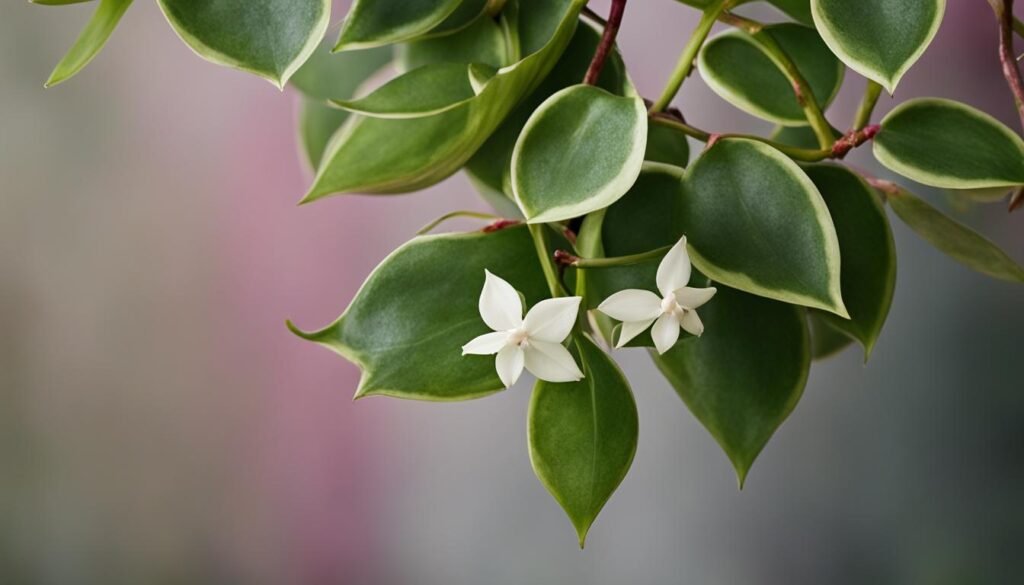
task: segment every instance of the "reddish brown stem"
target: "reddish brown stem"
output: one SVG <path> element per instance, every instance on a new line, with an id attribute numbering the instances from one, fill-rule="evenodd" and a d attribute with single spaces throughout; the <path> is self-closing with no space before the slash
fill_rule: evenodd
<path id="1" fill-rule="evenodd" d="M 852 149 L 856 148 L 875 137 L 882 128 L 878 125 L 870 125 L 860 130 L 855 130 L 848 133 L 837 140 L 834 144 L 831 151 L 831 158 L 838 159 L 843 159 Z"/>
<path id="2" fill-rule="evenodd" d="M 520 224 L 521 222 L 517 220 L 503 219 L 499 219 L 481 229 L 485 233 L 490 233 L 502 230 Z"/>
<path id="3" fill-rule="evenodd" d="M 1014 52 L 1013 42 L 1014 38 L 1014 23 L 1013 8 L 1014 0 L 1002 0 L 996 11 L 1000 21 L 1000 59 L 1005 77 L 1012 93 L 1022 122 L 1024 128 L 1024 85 Z"/>
<path id="4" fill-rule="evenodd" d="M 623 17 L 627 0 L 613 0 L 600 42 L 588 69 L 583 82 L 588 85 L 596 85 L 599 79 L 605 63 L 614 45 Z"/>

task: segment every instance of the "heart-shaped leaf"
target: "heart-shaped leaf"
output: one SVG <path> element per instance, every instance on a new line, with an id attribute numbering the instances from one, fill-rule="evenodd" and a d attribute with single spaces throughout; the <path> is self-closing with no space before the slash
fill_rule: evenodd
<path id="1" fill-rule="evenodd" d="M 724 450 L 735 468 L 741 489 L 752 464 L 771 437 L 792 411 L 801 397 L 808 376 L 810 361 L 810 341 L 802 309 L 720 286 L 714 300 L 701 308 L 701 317 L 706 327 L 703 337 L 684 339 L 664 355 L 651 354 L 657 366 L 696 417 L 708 430 Z"/>
<path id="2" fill-rule="evenodd" d="M 792 160 L 769 146 L 746 139 L 720 140 L 692 164 L 683 183 L 685 192 L 679 207 L 679 229 L 689 237 L 693 264 L 714 281 L 754 294 L 835 313 L 848 318 L 840 290 L 840 251 L 838 239 L 827 207 L 814 184 Z"/>
<path id="3" fill-rule="evenodd" d="M 290 77 L 309 57 L 323 37 L 329 23 L 331 0 L 292 0 L 286 3 L 275 0 L 159 0 L 159 4 L 168 20 L 181 39 L 201 57 L 214 63 L 253 73 L 270 81 L 279 87 L 283 87 Z"/>
<path id="4" fill-rule="evenodd" d="M 409 40 L 426 33 L 446 20 L 461 4 L 463 0 L 355 0 L 343 24 L 339 39 L 334 48 L 335 51 L 361 49 L 391 44 Z"/>
<path id="5" fill-rule="evenodd" d="M 647 110 L 640 96 L 620 97 L 591 85 L 575 85 L 554 94 L 537 109 L 526 124 L 515 146 L 512 161 L 512 187 L 517 201 L 529 223 L 540 223 L 570 219 L 610 205 L 627 192 L 640 173 L 646 148 L 647 132 Z"/>
<path id="6" fill-rule="evenodd" d="M 699 56 L 699 71 L 710 87 L 724 99 L 743 111 L 766 120 L 785 125 L 805 125 L 807 120 L 789 79 L 773 54 L 765 49 L 763 43 L 767 40 L 773 40 L 793 62 L 809 86 L 818 104 L 824 109 L 831 103 L 841 86 L 845 70 L 841 62 L 832 54 L 814 29 L 792 23 L 769 26 L 754 36 L 742 31 L 731 31 L 714 38 L 705 45 Z"/>
<path id="7" fill-rule="evenodd" d="M 837 354 L 854 343 L 854 339 L 848 335 L 835 328 L 823 319 L 824 313 L 812 310 L 808 314 L 808 323 L 810 332 L 812 349 L 812 356 L 814 360 L 822 360 Z"/>
<path id="8" fill-rule="evenodd" d="M 950 218 L 918 197 L 904 190 L 889 194 L 888 200 L 891 208 L 914 232 L 938 249 L 969 268 L 996 278 L 1013 282 L 1024 283 L 1024 269 L 996 245 L 969 228 Z"/>
<path id="9" fill-rule="evenodd" d="M 382 118 L 411 118 L 435 115 L 458 107 L 476 95 L 468 67 L 460 63 L 437 63 L 412 70 L 392 80 L 366 96 L 353 100 L 331 99 L 332 103 L 351 112 Z M 496 72 L 493 68 L 488 67 L 491 77 Z"/>
<path id="10" fill-rule="evenodd" d="M 303 333 L 292 327 L 298 335 L 331 349 L 359 366 L 363 374 L 355 397 L 377 395 L 432 401 L 448 401 L 472 399 L 499 391 L 504 387 L 496 374 L 493 356 L 462 356 L 461 347 L 470 340 L 490 330 L 481 319 L 477 305 L 487 269 L 506 280 L 524 295 L 527 304 L 532 305 L 549 296 L 547 285 L 526 226 L 516 226 L 490 233 L 479 232 L 418 237 L 396 250 L 375 269 L 343 315 L 329 327 L 314 333 Z"/>
<path id="11" fill-rule="evenodd" d="M 866 360 L 869 356 L 886 320 L 894 294 L 896 273 L 896 257 L 895 246 L 889 223 L 877 195 L 860 177 L 844 167 L 832 164 L 821 164 L 804 168 L 817 187 L 828 207 L 837 233 L 842 257 L 841 270 L 842 298 L 850 315 L 850 319 L 842 319 L 832 314 L 822 313 L 819 318 L 863 344 Z"/>
<path id="12" fill-rule="evenodd" d="M 811 0 L 811 10 L 816 27 L 829 47 L 850 68 L 880 84 L 892 94 L 903 76 L 925 51 L 939 29 L 945 10 L 945 0 Z"/>
<path id="13" fill-rule="evenodd" d="M 566 512 L 576 529 L 581 548 L 591 524 L 628 472 L 636 450 L 638 435 L 638 414 L 627 380 L 612 360 L 587 337 L 577 336 L 575 343 L 585 377 L 579 382 L 555 384 L 541 381 L 536 384 L 530 403 L 528 430 L 531 463 L 537 476 Z"/>
<path id="14" fill-rule="evenodd" d="M 893 171 L 925 185 L 954 189 L 983 189 L 997 187 L 1010 187 L 1024 183 L 1024 139 L 989 115 L 963 104 L 949 100 L 928 98 L 908 101 L 894 109 L 882 122 L 882 130 L 875 138 L 873 152 L 878 161 Z"/>
<path id="15" fill-rule="evenodd" d="M 99 53 L 114 30 L 125 12 L 131 4 L 133 0 L 101 0 L 95 12 L 71 48 L 58 64 L 45 84 L 46 87 L 51 87 L 69 79 L 84 68 Z M 60 2 L 60 4 L 67 4 L 72 2 Z"/>
<path id="16" fill-rule="evenodd" d="M 460 106 L 436 115 L 409 119 L 351 118 L 333 137 L 313 185 L 303 202 L 308 202 L 335 193 L 402 193 L 421 189 L 443 180 L 459 169 L 478 149 L 526 94 L 532 91 L 554 65 L 571 38 L 584 0 L 562 0 L 558 1 L 518 0 L 527 4 L 530 9 L 521 11 L 520 25 L 523 30 L 541 29 L 552 33 L 539 49 L 516 63 L 503 68 L 491 79 L 477 96 Z M 560 18 L 552 23 L 552 15 Z"/>
<path id="17" fill-rule="evenodd" d="M 503 193 L 511 200 L 513 196 L 511 185 L 511 159 L 516 142 L 529 117 L 548 97 L 565 88 L 579 83 L 584 77 L 600 40 L 600 32 L 582 22 L 577 28 L 571 41 L 557 63 L 538 88 L 523 100 L 498 128 L 466 165 L 467 174 L 477 183 L 494 193 Z M 625 95 L 634 91 L 617 50 L 613 50 L 606 61 L 597 85 L 617 95 Z"/>

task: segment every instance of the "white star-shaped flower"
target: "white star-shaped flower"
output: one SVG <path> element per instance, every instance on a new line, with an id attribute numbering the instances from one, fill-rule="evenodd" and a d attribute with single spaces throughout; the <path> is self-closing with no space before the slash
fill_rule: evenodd
<path id="1" fill-rule="evenodd" d="M 717 292 L 717 288 L 693 288 L 687 287 L 691 274 L 691 265 L 684 236 L 667 254 L 659 265 L 656 278 L 657 287 L 663 298 L 647 290 L 629 289 L 614 293 L 598 306 L 598 310 L 622 323 L 620 334 L 616 347 L 622 347 L 653 324 L 651 335 L 659 354 L 664 354 L 677 342 L 681 328 L 696 336 L 701 336 L 705 329 L 695 309 L 708 302 Z"/>
<path id="2" fill-rule="evenodd" d="M 539 379 L 551 382 L 567 382 L 580 380 L 584 377 L 571 354 L 562 344 L 569 335 L 576 321 L 582 297 L 568 297 L 549 299 L 539 302 L 523 318 L 523 304 L 519 294 L 507 281 L 485 270 L 485 282 L 479 301 L 479 309 L 482 319 L 494 332 L 478 336 L 462 347 L 463 355 L 496 355 L 496 370 L 503 384 L 509 388 L 518 380 L 524 367 Z"/>

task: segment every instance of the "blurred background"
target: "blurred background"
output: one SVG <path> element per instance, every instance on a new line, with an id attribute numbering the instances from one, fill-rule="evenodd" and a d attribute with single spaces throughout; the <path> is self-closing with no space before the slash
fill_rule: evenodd
<path id="1" fill-rule="evenodd" d="M 294 132 L 297 97 L 256 78 L 203 62 L 177 39 L 152 1 L 135 4 L 101 56 L 76 79 L 46 92 L 41 85 L 92 11 L 92 4 L 61 9 L 5 1 L 0 14 L 0 584 L 337 584 L 496 585 L 534 583 L 589 584 L 1014 583 L 1024 571 L 1024 355 L 1024 289 L 971 273 L 921 242 L 898 222 L 899 282 L 890 321 L 867 367 L 856 348 L 815 366 L 804 399 L 755 464 L 743 493 L 737 492 L 729 462 L 642 353 L 619 353 L 634 384 L 642 420 L 641 442 L 632 471 L 598 520 L 582 553 L 568 521 L 531 472 L 526 446 L 527 383 L 489 399 L 459 404 L 427 404 L 380 399 L 351 402 L 358 374 L 354 366 L 287 333 L 286 317 L 310 329 L 336 318 L 374 265 L 427 221 L 450 209 L 483 208 L 461 175 L 416 195 L 395 198 L 339 197 L 301 208 L 294 205 L 311 179 L 298 154 Z M 1016 128 L 1013 107 L 997 64 L 995 22 L 985 0 L 952 0 L 939 37 L 896 96 L 941 95 L 982 107 Z M 620 44 L 637 85 L 647 95 L 656 95 L 697 19 L 693 9 L 665 1 L 630 3 Z M 720 131 L 769 129 L 713 96 L 695 75 L 677 101 L 696 124 Z M 1024 214 L 1007 217 L 1004 204 L 967 209 L 961 216 L 1024 262 Z M 857 103 L 864 82 L 852 72 L 831 116 L 842 127 Z M 858 151 L 853 162 L 873 168 L 869 153 Z M 926 193 L 934 203 L 949 207 L 942 193 Z"/>

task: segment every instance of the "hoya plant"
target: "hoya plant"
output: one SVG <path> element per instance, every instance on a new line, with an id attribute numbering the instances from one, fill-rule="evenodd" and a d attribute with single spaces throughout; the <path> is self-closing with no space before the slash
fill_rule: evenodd
<path id="1" fill-rule="evenodd" d="M 338 194 L 395 195 L 416 192 L 463 171 L 496 213 L 448 212 L 382 261 L 340 317 L 319 331 L 292 331 L 358 365 L 363 373 L 355 395 L 438 401 L 474 400 L 506 389 L 527 373 L 535 378 L 528 420 L 529 453 L 536 475 L 568 514 L 582 544 L 591 524 L 631 467 L 640 426 L 631 385 L 614 360 L 618 352 L 640 347 L 723 449 L 742 485 L 755 459 L 800 400 L 812 362 L 858 343 L 867 361 L 891 310 L 897 263 L 890 223 L 893 216 L 952 259 L 994 278 L 1024 283 L 1024 269 L 997 246 L 897 183 L 880 180 L 841 162 L 852 149 L 869 147 L 878 163 L 907 182 L 951 191 L 954 197 L 1020 206 L 1024 189 L 1024 143 L 1019 133 L 967 104 L 936 98 L 906 100 L 879 121 L 873 114 L 882 92 L 899 96 L 899 81 L 927 49 L 943 22 L 945 0 L 766 0 L 779 12 L 775 23 L 744 17 L 744 0 L 663 0 L 666 18 L 681 19 L 685 9 L 700 11 L 699 22 L 681 46 L 678 62 L 659 95 L 640 95 L 614 42 L 627 11 L 627 0 L 613 0 L 606 19 L 587 8 L 587 0 L 355 0 L 336 37 L 323 44 L 330 22 L 330 0 L 157 0 L 173 29 L 200 57 L 295 88 L 303 96 L 298 141 L 316 173 L 303 204 Z M 717 95 L 742 112 L 776 125 L 770 136 L 727 134 L 701 128 L 701 112 L 674 98 L 694 70 Z M 47 83 L 58 84 L 78 72 L 98 53 L 132 0 L 98 0 L 94 16 Z M 1001 31 L 991 44 L 1024 120 L 1024 90 L 1013 46 L 1024 25 L 1012 15 L 1012 0 L 989 0 Z M 865 77 L 862 103 L 850 117 L 828 110 L 845 79 Z M 434 233 L 445 219 L 459 216 L 483 219 L 485 226 L 466 233 Z M 67 5 L 84 0 L 35 0 L 38 4 Z"/>

